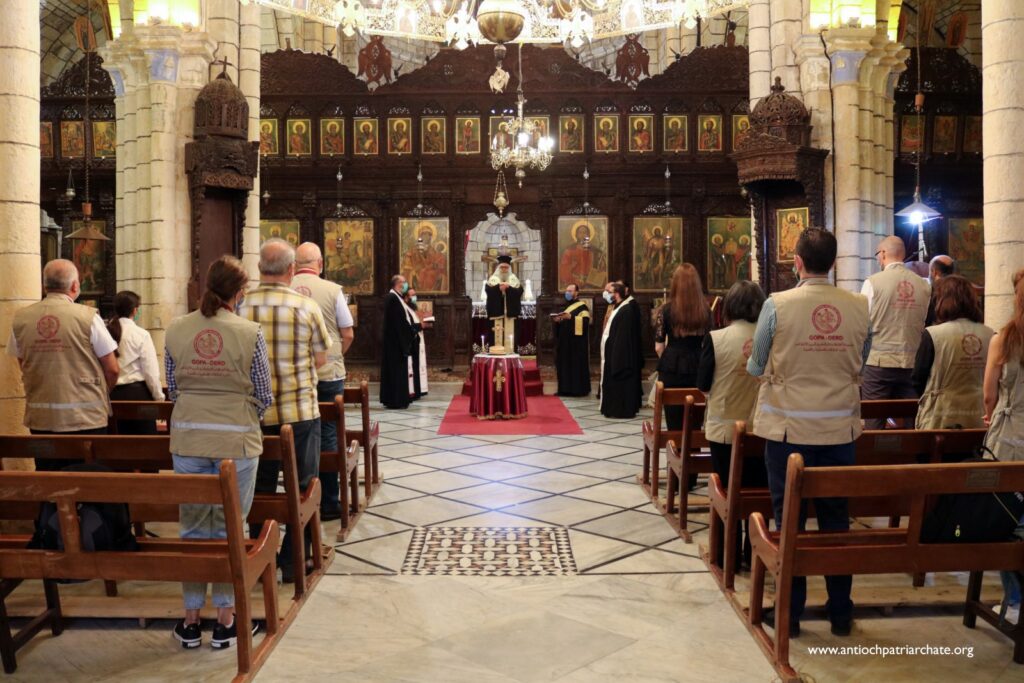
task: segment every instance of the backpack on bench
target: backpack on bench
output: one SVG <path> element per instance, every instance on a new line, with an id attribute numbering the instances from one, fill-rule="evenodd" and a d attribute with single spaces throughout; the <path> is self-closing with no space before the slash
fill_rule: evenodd
<path id="1" fill-rule="evenodd" d="M 138 544 L 133 532 L 128 504 L 122 503 L 101 503 L 79 502 L 77 507 L 80 529 L 82 550 L 87 552 L 102 551 L 138 551 Z M 61 534 L 58 509 L 54 502 L 46 501 L 41 504 L 33 536 L 27 547 L 33 549 L 65 550 Z M 93 472 L 112 473 L 108 467 L 96 464 L 78 464 L 62 468 L 62 472 Z"/>

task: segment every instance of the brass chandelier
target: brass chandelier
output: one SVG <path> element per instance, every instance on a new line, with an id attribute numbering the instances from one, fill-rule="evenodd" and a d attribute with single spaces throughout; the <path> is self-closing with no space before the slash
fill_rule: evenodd
<path id="1" fill-rule="evenodd" d="M 522 84 L 522 43 L 519 43 L 519 54 L 516 116 L 507 122 L 507 133 L 503 134 L 500 130 L 491 140 L 490 160 L 493 169 L 498 171 L 508 168 L 514 168 L 518 186 L 522 188 L 522 182 L 526 175 L 526 169 L 545 170 L 552 161 L 553 140 L 541 128 L 536 122 L 524 116 L 525 99 Z M 510 145 L 505 135 L 512 139 Z"/>

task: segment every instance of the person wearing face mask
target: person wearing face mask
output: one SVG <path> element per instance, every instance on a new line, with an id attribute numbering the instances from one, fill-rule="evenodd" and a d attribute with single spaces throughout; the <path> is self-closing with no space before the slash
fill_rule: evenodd
<path id="1" fill-rule="evenodd" d="M 611 293 L 605 292 L 604 297 L 609 304 L 615 306 L 601 339 L 601 398 L 600 407 L 602 416 L 616 418 L 632 418 L 637 414 L 642 402 L 642 382 L 641 375 L 644 365 L 644 360 L 641 339 L 641 316 L 639 307 L 628 293 L 628 286 L 621 282 L 613 282 Z"/>
<path id="2" fill-rule="evenodd" d="M 571 283 L 566 286 L 565 294 L 566 306 L 562 313 L 552 314 L 555 327 L 556 347 L 556 356 L 555 360 L 558 386 L 557 394 L 561 396 L 588 396 L 591 390 L 590 378 L 589 343 L 590 313 L 585 303 L 579 300 L 579 288 L 577 284 Z"/>
<path id="3" fill-rule="evenodd" d="M 418 312 L 418 298 L 415 289 L 409 288 L 403 300 L 407 308 L 414 329 L 413 343 L 409 360 L 410 396 L 413 401 L 428 393 L 428 384 L 425 342 L 423 331 L 433 324 L 422 320 Z"/>
<path id="4" fill-rule="evenodd" d="M 107 329 L 118 344 L 116 355 L 121 370 L 116 386 L 111 393 L 111 400 L 130 401 L 164 401 L 164 396 L 160 379 L 159 365 L 153 341 L 148 331 L 136 324 L 141 299 L 136 293 L 127 290 L 117 293 L 114 299 L 115 316 L 107 323 Z M 119 434 L 153 435 L 157 433 L 156 422 L 152 420 L 119 420 L 116 426 Z"/>
<path id="5" fill-rule="evenodd" d="M 380 401 L 388 409 L 400 409 L 408 407 L 410 400 L 410 363 L 416 331 L 412 321 L 411 312 L 403 301 L 403 297 L 409 290 L 409 286 L 404 276 L 399 274 L 391 277 L 391 288 L 385 296 L 384 309 L 384 319 L 381 340 Z"/>

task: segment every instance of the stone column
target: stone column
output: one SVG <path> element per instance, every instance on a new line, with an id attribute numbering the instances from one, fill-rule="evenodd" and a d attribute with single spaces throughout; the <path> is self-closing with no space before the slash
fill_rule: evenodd
<path id="1" fill-rule="evenodd" d="M 103 48 L 104 65 L 111 73 L 119 93 L 115 100 L 118 120 L 124 122 L 119 141 L 124 145 L 124 173 L 116 215 L 118 235 L 118 288 L 131 288 L 142 296 L 141 324 L 150 330 L 159 353 L 163 350 L 163 333 L 173 318 L 187 311 L 187 284 L 191 274 L 191 207 L 183 161 L 184 144 L 192 139 L 194 100 L 206 81 L 215 46 L 206 33 L 167 25 L 133 26 Z"/>
<path id="2" fill-rule="evenodd" d="M 0 117 L 4 123 L 0 143 L 0 344 L 3 348 L 0 360 L 0 433 L 23 432 L 24 392 L 16 362 L 5 354 L 14 312 L 40 299 L 41 291 L 40 254 L 40 155 L 38 130 L 40 113 L 40 31 L 38 2 L 6 3 L 4 17 L 0 24 Z"/>
<path id="3" fill-rule="evenodd" d="M 241 7 L 240 19 L 239 74 L 238 86 L 246 96 L 249 106 L 249 141 L 259 141 L 261 42 L 260 17 L 260 8 L 256 3 Z M 260 220 L 260 180 L 258 176 L 254 181 L 254 187 L 248 198 L 243 235 L 242 253 L 244 262 L 252 278 L 258 279 L 259 224 Z"/>
<path id="4" fill-rule="evenodd" d="M 770 94 L 771 81 L 771 48 L 769 0 L 751 0 L 748 12 L 748 43 L 749 65 L 750 107 L 752 109 L 760 99 Z"/>
<path id="5" fill-rule="evenodd" d="M 800 69 L 795 48 L 803 33 L 803 9 L 801 0 L 771 0 L 769 10 L 771 54 L 771 83 L 778 76 L 789 93 L 800 92 Z"/>
<path id="6" fill-rule="evenodd" d="M 1019 226 L 1019 214 L 1024 202 L 1024 188 L 1019 181 L 1024 175 L 1024 88 L 1020 76 L 1024 61 L 1024 2 L 982 2 L 982 32 L 984 48 L 982 53 L 985 262 L 985 323 L 997 330 L 1011 317 L 1014 302 L 1011 278 L 1016 270 L 1024 266 L 1024 237 Z"/>

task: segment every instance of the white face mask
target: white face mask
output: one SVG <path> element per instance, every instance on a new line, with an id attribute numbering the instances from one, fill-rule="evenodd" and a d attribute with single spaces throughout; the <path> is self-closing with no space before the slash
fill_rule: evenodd
<path id="1" fill-rule="evenodd" d="M 613 304 L 614 302 L 614 298 L 612 293 L 607 291 L 606 290 L 603 294 L 603 296 L 604 300 L 609 304 Z"/>

